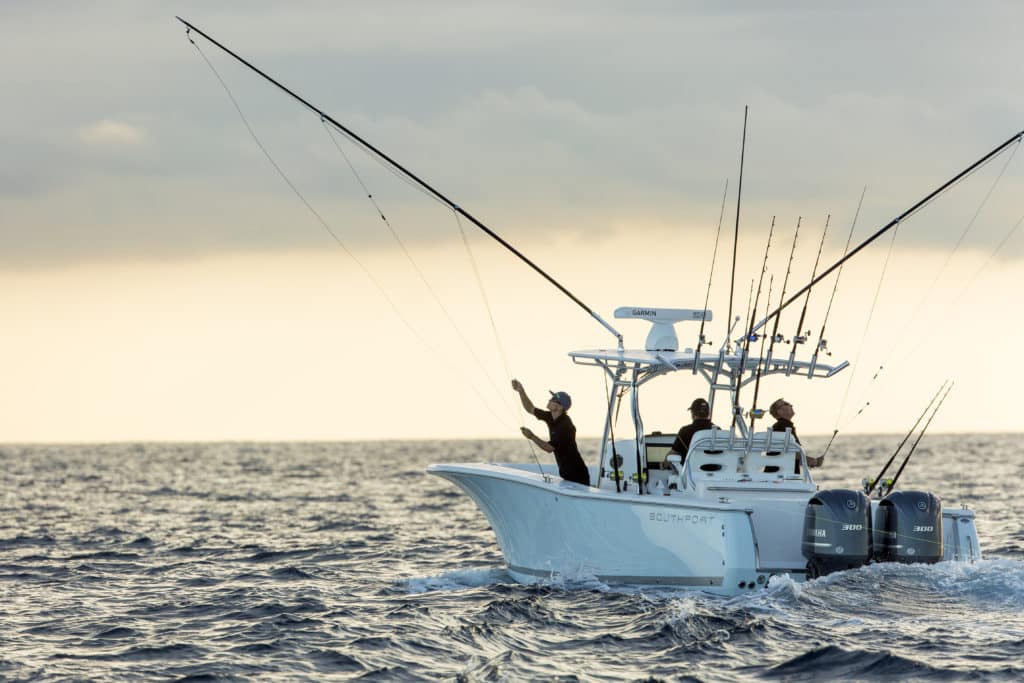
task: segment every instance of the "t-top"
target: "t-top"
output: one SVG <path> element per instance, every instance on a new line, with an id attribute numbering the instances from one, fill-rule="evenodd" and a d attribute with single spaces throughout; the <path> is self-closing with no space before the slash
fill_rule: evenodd
<path id="1" fill-rule="evenodd" d="M 715 426 L 709 418 L 698 418 L 690 424 L 685 426 L 680 429 L 672 446 L 672 450 L 682 455 L 684 462 L 688 452 L 690 443 L 694 434 L 699 431 L 711 429 Z"/>
<path id="2" fill-rule="evenodd" d="M 562 479 L 590 486 L 589 472 L 580 454 L 576 441 L 576 429 L 570 417 L 564 413 L 555 420 L 550 411 L 535 408 L 533 413 L 536 418 L 546 423 L 549 430 L 549 443 L 554 449 L 554 455 L 559 468 L 559 475 Z"/>

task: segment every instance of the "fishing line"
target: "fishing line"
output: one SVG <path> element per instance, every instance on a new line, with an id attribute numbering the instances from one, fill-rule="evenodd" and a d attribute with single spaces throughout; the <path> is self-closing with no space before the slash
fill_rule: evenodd
<path id="1" fill-rule="evenodd" d="M 466 379 L 458 369 L 449 362 L 422 336 L 402 313 L 396 303 L 371 272 L 354 254 L 323 217 L 312 205 L 271 155 L 256 133 L 231 90 L 212 63 L 195 41 L 188 36 L 189 41 L 195 48 L 216 78 L 229 98 L 253 140 L 267 160 L 296 196 L 341 249 L 348 255 L 375 287 L 388 303 L 392 310 L 409 331 L 421 344 L 450 369 L 463 378 L 478 397 L 483 405 L 497 421 L 508 428 L 508 424 L 502 417 L 498 416 L 473 384 Z"/>
<path id="2" fill-rule="evenodd" d="M 180 17 L 176 17 L 187 29 L 186 36 L 193 45 L 197 47 L 190 34 L 193 30 L 240 63 L 327 121 L 345 134 L 367 152 L 406 176 L 411 181 L 415 181 L 422 189 L 430 192 L 436 199 L 463 216 L 474 225 L 508 250 L 576 304 L 616 338 L 619 349 L 623 349 L 623 336 L 596 312 L 521 252 L 478 219 L 449 199 L 385 153 L 368 142 L 326 113 L 198 28 Z"/>
<path id="3" fill-rule="evenodd" d="M 498 331 L 493 314 L 492 308 L 489 301 L 476 260 L 474 256 L 466 233 L 457 212 L 453 211 L 454 216 L 470 263 L 478 285 L 478 289 L 485 305 L 496 345 L 504 367 L 506 375 L 510 380 L 513 378 L 507 356 Z M 545 475 L 532 441 L 527 439 L 531 454 L 537 463 L 542 475 Z M 513 407 L 513 411 L 520 427 L 525 427 L 525 420 L 520 412 Z"/>
<path id="4" fill-rule="evenodd" d="M 957 295 L 950 303 L 950 308 L 958 303 L 973 286 L 982 273 L 986 271 L 989 265 L 995 257 L 1016 233 L 1024 222 L 1024 214 L 1016 222 L 990 254 L 986 260 L 975 272 L 968 282 L 961 289 Z M 924 344 L 927 338 L 921 338 L 914 347 L 910 349 L 903 358 L 907 358 L 914 355 L 919 348 Z M 868 400 L 846 424 L 843 429 L 851 423 L 872 404 Z M 868 388 L 876 381 L 883 371 L 884 366 L 880 366 L 870 380 Z M 883 384 L 891 376 L 887 375 L 883 380 Z M 834 440 L 837 430 L 833 435 Z"/>
<path id="5" fill-rule="evenodd" d="M 1010 240 L 1018 231 L 1022 224 L 1024 224 L 1024 215 L 1022 215 L 1005 235 L 997 246 L 990 253 L 983 264 L 978 268 L 950 302 L 949 307 L 953 308 L 968 292 L 974 285 L 979 277 L 985 272 L 998 253 Z M 914 355 L 919 348 L 927 341 L 927 337 L 923 337 L 918 340 L 917 344 L 913 347 L 904 355 L 903 359 Z M 881 371 L 881 367 L 872 380 L 876 379 Z"/>
<path id="6" fill-rule="evenodd" d="M 959 301 L 974 284 L 981 274 L 987 270 L 989 265 L 998 253 L 1016 233 L 1024 222 L 1024 214 L 1020 219 L 1016 222 L 996 247 L 989 255 L 985 262 L 978 268 L 959 293 L 952 303 L 958 303 Z"/>
<path id="7" fill-rule="evenodd" d="M 499 353 L 506 374 L 509 379 L 513 377 L 508 359 L 497 328 L 490 303 L 482 279 L 478 266 L 466 234 L 458 214 L 453 212 L 468 259 L 470 263 L 486 310 L 497 349 Z"/>
<path id="8" fill-rule="evenodd" d="M 913 327 L 923 311 L 925 305 L 932 295 L 936 286 L 948 267 L 953 257 L 962 245 L 966 237 L 973 227 L 1004 175 L 1009 165 L 1013 160 L 1020 147 L 1019 143 L 1012 148 L 999 172 L 962 232 L 959 238 L 947 255 L 942 265 L 923 296 L 919 301 L 913 315 L 909 320 L 908 327 Z"/>
<path id="9" fill-rule="evenodd" d="M 388 230 L 392 237 L 443 314 L 499 398 L 506 406 L 514 410 L 505 397 L 507 392 L 500 391 L 481 360 L 450 312 L 434 289 L 398 234 L 391 222 L 386 216 L 373 194 L 368 188 L 347 154 L 342 147 L 328 126 L 325 119 L 321 116 L 321 124 L 333 144 L 345 161 L 352 173 Z"/>
<path id="10" fill-rule="evenodd" d="M 885 278 L 889 262 L 900 226 L 898 224 L 893 231 L 892 235 L 872 302 L 862 336 L 841 403 L 843 407 L 847 400 L 855 373 L 859 366 L 859 360 L 862 353 L 870 326 Z M 842 428 L 842 432 L 846 430 L 849 426 L 871 403 L 867 402 Z M 839 421 L 841 417 L 841 409 L 835 424 L 835 431 L 839 432 Z M 881 370 L 881 366 L 871 381 L 873 382 Z"/>
<path id="11" fill-rule="evenodd" d="M 824 335 L 843 269 L 845 263 L 839 267 L 819 334 L 819 341 L 815 351 L 815 359 L 820 351 L 824 347 L 825 341 Z M 862 191 L 849 231 L 843 254 L 845 256 L 848 252 L 866 193 L 867 186 L 865 185 Z M 822 458 L 829 452 L 830 448 L 839 432 L 838 422 L 845 407 L 846 395 L 845 393 L 838 411 L 833 432 L 821 456 Z M 852 377 L 856 368 L 851 368 L 849 383 L 852 382 Z M 847 392 L 850 388 L 848 383 Z"/>
<path id="12" fill-rule="evenodd" d="M 1017 144 L 1013 146 L 1002 167 L 965 228 L 962 232 L 959 239 L 947 256 L 939 273 L 934 279 L 924 295 L 919 301 L 914 314 L 910 320 L 911 324 L 917 321 L 921 314 L 925 304 L 932 294 L 936 285 L 953 257 L 989 200 L 1005 174 L 1008 167 L 1020 148 L 1021 140 L 1017 140 Z M 863 392 L 870 395 L 874 384 L 889 365 L 895 351 L 890 348 L 890 353 L 885 356 Z M 924 342 L 925 338 L 918 338 L 916 344 L 901 356 L 901 361 L 897 364 L 902 366 L 902 361 L 911 356 Z M 1010 231 L 1003 240 L 990 255 L 987 264 L 1010 238 L 1019 226 L 1019 222 Z M 954 301 L 958 301 L 965 293 L 980 273 L 980 268 L 971 279 L 969 283 L 962 288 Z M 868 400 L 843 428 L 843 430 L 871 404 Z M 865 337 L 868 332 L 865 328 Z"/>
<path id="13" fill-rule="evenodd" d="M 1020 145 L 1024 137 L 1024 131 L 1020 131 L 996 147 L 948 180 L 909 208 L 880 228 L 820 274 L 787 299 L 756 326 L 755 330 L 759 329 L 780 313 L 802 295 L 827 277 L 844 263 L 860 252 L 885 233 L 914 215 L 948 190 L 972 175 L 1002 154 L 1012 145 Z"/>
<path id="14" fill-rule="evenodd" d="M 1020 147 L 1018 144 L 1012 151 L 996 179 L 991 186 L 959 240 L 947 257 L 940 274 L 948 265 L 955 252 L 961 245 L 968 232 L 994 191 Z M 1020 226 L 1022 221 L 1018 221 L 989 255 L 984 264 L 978 269 L 961 289 L 951 303 L 957 303 L 973 284 L 977 278 Z M 918 309 L 913 320 L 915 321 L 923 309 L 924 304 L 931 294 L 938 281 L 937 276 L 925 296 L 919 303 Z M 917 344 L 905 354 L 904 359 L 912 354 L 923 344 L 923 339 L 919 339 Z"/>

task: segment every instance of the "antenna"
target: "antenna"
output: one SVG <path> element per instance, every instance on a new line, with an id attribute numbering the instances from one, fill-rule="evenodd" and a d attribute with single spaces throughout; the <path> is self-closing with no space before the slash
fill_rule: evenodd
<path id="1" fill-rule="evenodd" d="M 712 311 L 705 309 L 677 309 L 663 308 L 621 307 L 614 310 L 614 318 L 619 319 L 642 319 L 653 323 L 645 344 L 645 349 L 649 351 L 677 351 L 679 347 L 678 340 L 674 327 L 675 322 L 689 321 L 703 321 L 712 321 Z"/>

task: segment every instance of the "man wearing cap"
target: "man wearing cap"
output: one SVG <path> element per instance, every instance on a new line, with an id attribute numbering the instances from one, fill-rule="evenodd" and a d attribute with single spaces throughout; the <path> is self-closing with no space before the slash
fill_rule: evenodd
<path id="1" fill-rule="evenodd" d="M 696 432 L 716 427 L 710 419 L 710 406 L 704 398 L 697 398 L 691 404 L 689 408 L 691 415 L 691 424 L 683 426 L 679 431 L 668 455 L 678 454 L 682 456 L 684 463 L 688 451 L 691 439 Z"/>
<path id="2" fill-rule="evenodd" d="M 770 429 L 775 432 L 784 432 L 788 429 L 791 433 L 795 441 L 800 445 L 800 442 L 792 419 L 795 415 L 795 411 L 791 403 L 780 397 L 770 405 L 769 410 L 770 415 L 778 421 Z M 817 457 L 806 456 L 808 467 L 818 467 L 823 463 L 824 455 Z M 799 473 L 799 458 L 796 464 L 796 472 Z"/>
<path id="3" fill-rule="evenodd" d="M 522 434 L 546 452 L 553 453 L 559 468 L 559 475 L 562 479 L 582 484 L 586 486 L 590 485 L 589 472 L 582 458 L 576 443 L 576 432 L 574 424 L 566 413 L 571 406 L 571 397 L 565 392 L 551 392 L 551 398 L 547 404 L 547 410 L 537 409 L 528 397 L 521 383 L 513 378 L 511 387 L 518 393 L 524 409 L 548 425 L 550 441 L 543 440 L 526 427 L 521 428 Z"/>

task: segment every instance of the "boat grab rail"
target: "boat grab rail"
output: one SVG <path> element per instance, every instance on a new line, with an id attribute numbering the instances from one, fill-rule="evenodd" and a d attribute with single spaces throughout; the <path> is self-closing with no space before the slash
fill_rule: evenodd
<path id="1" fill-rule="evenodd" d="M 788 428 L 785 432 L 766 431 L 754 433 L 745 439 L 737 436 L 732 430 L 724 430 L 716 427 L 710 430 L 703 430 L 694 434 L 683 468 L 683 479 L 688 487 L 696 488 L 697 471 L 712 477 L 718 472 L 739 477 L 739 481 L 763 480 L 767 474 L 769 479 L 798 475 L 795 471 L 786 472 L 787 456 L 798 458 L 800 462 L 799 477 L 806 482 L 810 482 L 805 453 Z M 766 471 L 768 466 L 782 468 L 774 471 Z M 711 464 L 719 465 L 712 469 Z"/>

